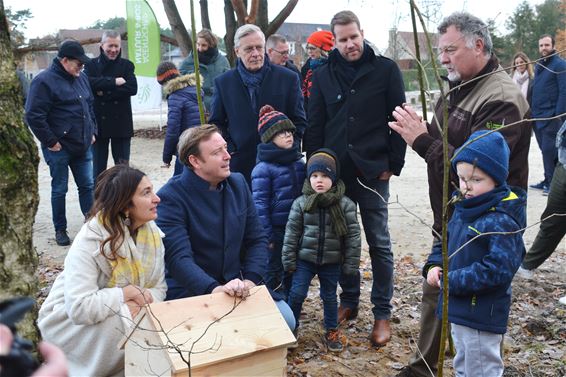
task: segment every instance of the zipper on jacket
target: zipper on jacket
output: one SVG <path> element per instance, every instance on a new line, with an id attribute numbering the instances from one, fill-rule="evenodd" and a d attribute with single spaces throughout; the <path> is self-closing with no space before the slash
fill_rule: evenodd
<path id="1" fill-rule="evenodd" d="M 323 208 L 319 208 L 319 237 L 318 241 L 317 260 L 317 265 L 321 265 L 322 264 L 325 233 L 325 209 Z"/>

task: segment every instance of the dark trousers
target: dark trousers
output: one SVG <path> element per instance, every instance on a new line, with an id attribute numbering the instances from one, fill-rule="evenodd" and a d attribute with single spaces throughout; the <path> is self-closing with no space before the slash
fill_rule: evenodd
<path id="1" fill-rule="evenodd" d="M 131 139 L 130 137 L 122 138 L 117 138 L 113 137 L 111 138 L 97 138 L 96 142 L 93 145 L 93 176 L 95 181 L 99 174 L 106 170 L 109 151 L 109 144 L 111 144 L 112 154 L 115 165 L 121 163 L 127 163 L 130 159 L 130 151 Z"/>
<path id="2" fill-rule="evenodd" d="M 390 319 L 392 306 L 390 302 L 393 294 L 393 257 L 388 226 L 388 209 L 387 202 L 389 198 L 389 181 L 375 179 L 369 180 L 361 179 L 362 183 L 378 192 L 382 198 L 373 192 L 363 187 L 355 180 L 345 180 L 347 190 L 346 195 L 359 205 L 363 227 L 370 253 L 373 279 L 371 295 L 372 309 L 375 320 Z M 343 275 L 340 279 L 340 286 L 342 290 L 340 297 L 340 304 L 344 307 L 354 308 L 358 306 L 360 294 L 360 275 L 359 270 L 353 276 Z"/>
<path id="3" fill-rule="evenodd" d="M 268 251 L 267 269 L 265 279 L 265 285 L 269 288 L 284 295 L 285 299 L 287 299 L 291 285 L 292 275 L 284 272 L 282 261 L 282 250 L 285 232 L 285 227 L 273 227 L 273 235 L 272 236 L 273 248 Z"/>
<path id="4" fill-rule="evenodd" d="M 536 122 L 534 129 L 535 136 L 540 149 L 541 149 L 543 159 L 544 175 L 544 180 L 546 185 L 550 185 L 557 161 L 556 135 L 562 123 L 559 119 L 542 122 Z"/>
<path id="5" fill-rule="evenodd" d="M 440 348 L 441 330 L 442 325 L 441 320 L 437 317 L 436 312 L 439 296 L 440 288 L 429 285 L 425 280 L 423 283 L 423 292 L 421 306 L 420 329 L 417 345 L 418 349 L 412 357 L 408 364 L 413 375 L 420 377 L 430 377 L 432 372 L 436 377 L 439 352 Z"/>
<path id="6" fill-rule="evenodd" d="M 292 285 L 289 294 L 288 303 L 294 314 L 297 326 L 298 328 L 300 315 L 303 303 L 307 296 L 311 281 L 317 274 L 320 284 L 320 296 L 323 302 L 324 316 L 324 324 L 325 330 L 337 329 L 337 325 L 338 311 L 337 296 L 336 294 L 338 282 L 341 272 L 341 268 L 340 264 L 333 264 L 317 265 L 313 263 L 301 260 L 297 260 L 297 269 L 293 275 Z"/>
<path id="7" fill-rule="evenodd" d="M 45 147 L 41 147 L 46 162 L 49 167 L 51 178 L 51 194 L 52 216 L 53 224 L 56 231 L 62 230 L 66 230 L 67 226 L 66 211 L 66 194 L 68 190 L 69 168 L 73 175 L 78 190 L 80 207 L 83 215 L 87 214 L 93 203 L 93 190 L 94 186 L 92 176 L 92 148 L 90 148 L 83 154 L 78 156 L 70 154 L 64 149 L 56 152 L 52 151 Z"/>
<path id="8" fill-rule="evenodd" d="M 555 250 L 559 243 L 566 233 L 566 216 L 555 216 L 545 219 L 552 214 L 566 214 L 566 170 L 565 166 L 559 163 L 556 167 L 552 181 L 550 186 L 550 190 L 546 207 L 541 216 L 541 222 L 539 230 L 534 242 L 523 260 L 522 267 L 529 270 L 538 268 Z"/>

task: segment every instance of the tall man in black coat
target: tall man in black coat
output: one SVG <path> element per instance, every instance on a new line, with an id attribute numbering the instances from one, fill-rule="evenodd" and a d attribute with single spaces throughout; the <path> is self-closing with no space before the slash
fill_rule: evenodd
<path id="1" fill-rule="evenodd" d="M 404 87 L 400 70 L 394 62 L 382 56 L 376 56 L 370 46 L 365 43 L 359 20 L 352 11 L 341 11 L 334 16 L 330 26 L 336 42 L 335 49 L 329 55 L 328 63 L 314 71 L 309 106 L 309 128 L 305 146 L 308 154 L 322 147 L 331 148 L 338 154 L 342 168 L 342 178 L 346 185 L 346 195 L 358 203 L 372 263 L 373 279 L 371 298 L 373 306 L 374 324 L 370 339 L 375 346 L 383 346 L 390 340 L 391 334 L 389 321 L 391 314 L 391 300 L 393 292 L 393 257 L 387 221 L 388 217 L 389 180 L 392 175 L 399 175 L 404 164 L 406 144 L 399 134 L 389 129 L 388 124 L 392 110 L 405 102 Z M 342 276 L 340 283 L 342 289 L 339 311 L 339 322 L 357 317 L 360 292 L 360 271 L 354 276 Z M 358 181 L 378 192 L 380 196 L 362 186 Z"/>
<path id="2" fill-rule="evenodd" d="M 93 175 L 95 180 L 100 173 L 106 169 L 108 157 L 108 147 L 111 142 L 112 156 L 115 164 L 130 161 L 130 145 L 133 134 L 133 123 L 131 105 L 131 97 L 137 94 L 137 82 L 134 72 L 134 64 L 130 61 L 121 57 L 121 37 L 117 31 L 105 31 L 102 37 L 99 57 L 93 59 L 86 65 L 84 70 L 88 77 L 95 98 L 94 106 L 98 128 L 98 136 L 93 149 Z"/>

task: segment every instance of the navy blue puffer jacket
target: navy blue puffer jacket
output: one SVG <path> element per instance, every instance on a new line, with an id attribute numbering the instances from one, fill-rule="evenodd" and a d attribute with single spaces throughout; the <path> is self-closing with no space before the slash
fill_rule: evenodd
<path id="1" fill-rule="evenodd" d="M 301 192 L 305 177 L 305 165 L 302 160 L 298 160 L 289 164 L 280 164 L 262 161 L 257 164 L 252 173 L 252 187 L 253 199 L 261 222 L 266 230 L 270 242 L 272 241 L 273 227 L 285 227 L 291 208 L 293 201 L 302 194 Z"/>
<path id="2" fill-rule="evenodd" d="M 173 155 L 176 155 L 177 145 L 181 133 L 188 128 L 200 125 L 200 118 L 197 99 L 196 88 L 196 78 L 195 74 L 190 74 L 175 78 L 167 82 L 164 87 L 164 91 L 167 95 L 168 107 L 167 129 L 163 152 L 163 162 L 170 163 Z"/>

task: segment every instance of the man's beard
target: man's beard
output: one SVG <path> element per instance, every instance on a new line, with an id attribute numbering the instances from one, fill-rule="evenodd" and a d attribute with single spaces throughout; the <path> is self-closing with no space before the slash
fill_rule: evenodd
<path id="1" fill-rule="evenodd" d="M 452 71 L 448 71 L 448 80 L 452 82 L 456 82 L 461 81 L 461 74 L 454 69 Z M 453 68 L 452 66 L 447 65 L 443 65 L 443 66 L 446 70 L 448 67 Z"/>

